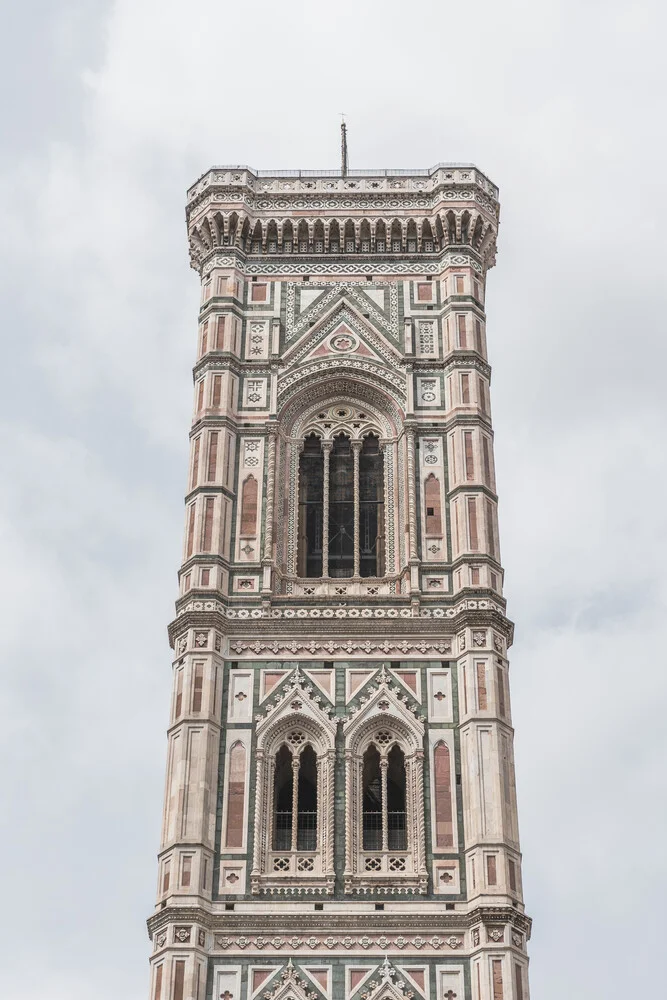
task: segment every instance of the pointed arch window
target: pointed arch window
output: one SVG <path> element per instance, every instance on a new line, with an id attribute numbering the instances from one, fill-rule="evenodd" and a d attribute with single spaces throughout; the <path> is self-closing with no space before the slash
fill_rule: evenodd
<path id="1" fill-rule="evenodd" d="M 364 753 L 362 773 L 362 838 L 364 851 L 405 851 L 407 846 L 405 754 L 396 743 L 386 756 L 382 757 L 376 746 L 372 743 Z"/>
<path id="2" fill-rule="evenodd" d="M 299 752 L 283 744 L 278 751 L 275 758 L 273 812 L 273 850 L 281 852 L 314 852 L 317 848 L 317 757 L 309 743 Z"/>
<path id="3" fill-rule="evenodd" d="M 343 433 L 330 442 L 322 442 L 313 434 L 306 438 L 299 462 L 299 519 L 298 574 L 305 577 L 362 578 L 383 576 L 385 571 L 384 464 L 379 439 L 371 433 L 362 441 L 353 441 Z"/>

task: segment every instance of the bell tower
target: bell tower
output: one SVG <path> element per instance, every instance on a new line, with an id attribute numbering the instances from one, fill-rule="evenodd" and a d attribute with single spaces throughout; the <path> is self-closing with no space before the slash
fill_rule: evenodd
<path id="1" fill-rule="evenodd" d="M 175 619 L 168 628 L 174 652 L 165 795 L 156 908 L 148 923 L 152 946 L 150 1000 L 528 1000 L 527 918 L 523 903 L 507 656 L 513 635 L 502 592 L 484 302 L 487 276 L 494 262 L 499 211 L 497 187 L 475 167 L 440 165 L 425 171 L 261 172 L 244 167 L 212 168 L 188 192 L 187 219 L 191 261 L 201 279 L 183 554 Z"/>

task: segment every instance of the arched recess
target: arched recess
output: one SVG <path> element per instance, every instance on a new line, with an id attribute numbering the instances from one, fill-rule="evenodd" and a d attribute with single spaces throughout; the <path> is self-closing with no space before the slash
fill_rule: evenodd
<path id="1" fill-rule="evenodd" d="M 375 248 L 376 252 L 385 252 L 387 249 L 387 228 L 386 223 L 382 220 L 377 220 L 375 227 Z"/>
<path id="2" fill-rule="evenodd" d="M 298 223 L 297 234 L 298 251 L 304 253 L 309 251 L 309 234 L 308 223 L 303 219 Z"/>
<path id="3" fill-rule="evenodd" d="M 323 220 L 319 219 L 315 221 L 313 229 L 313 240 L 314 244 L 313 248 L 315 253 L 323 253 L 325 250 L 325 236 Z"/>
<path id="4" fill-rule="evenodd" d="M 241 496 L 241 509 L 240 532 L 242 536 L 255 536 L 257 531 L 258 481 L 251 473 L 244 481 L 242 485 Z"/>
<path id="5" fill-rule="evenodd" d="M 267 253 L 276 253 L 278 249 L 278 232 L 276 220 L 270 220 L 267 227 Z"/>
<path id="6" fill-rule="evenodd" d="M 284 692 L 285 697 L 274 705 L 257 726 L 256 764 L 255 835 L 251 881 L 254 893 L 260 892 L 263 887 L 287 891 L 297 878 L 302 885 L 320 886 L 328 893 L 333 891 L 333 789 L 336 727 L 322 707 L 313 698 L 312 687 L 297 667 Z"/>
<path id="7" fill-rule="evenodd" d="M 284 252 L 291 253 L 293 249 L 294 235 L 292 222 L 289 219 L 284 221 L 282 229 L 282 248 Z"/>
<path id="8" fill-rule="evenodd" d="M 227 790 L 225 833 L 225 846 L 231 849 L 242 848 L 244 840 L 245 794 L 245 787 L 247 764 L 247 758 L 246 747 L 240 740 L 230 746 L 229 755 L 229 764 Z"/>
<path id="9" fill-rule="evenodd" d="M 401 221 L 398 219 L 394 219 L 391 226 L 391 244 L 390 248 L 392 252 L 402 252 L 403 248 L 403 231 Z"/>
<path id="10" fill-rule="evenodd" d="M 338 221 L 334 219 L 329 225 L 329 252 L 339 252 L 340 248 L 340 229 Z"/>
<path id="11" fill-rule="evenodd" d="M 441 489 L 439 480 L 432 472 L 426 479 L 424 485 L 424 500 L 425 528 L 427 536 L 436 535 L 442 535 Z"/>
<path id="12" fill-rule="evenodd" d="M 360 711 L 343 725 L 346 768 L 346 829 L 345 892 L 350 893 L 362 891 L 370 886 L 386 884 L 401 885 L 421 893 L 426 892 L 427 882 L 425 849 L 423 781 L 423 725 L 398 697 L 386 671 L 383 667 L 379 674 L 377 688 Z"/>
<path id="13" fill-rule="evenodd" d="M 333 448 L 336 435 L 343 434 L 358 451 L 359 470 L 358 518 L 360 551 L 358 578 L 394 578 L 400 573 L 397 563 L 404 499 L 394 487 L 402 468 L 402 455 L 398 445 L 403 415 L 395 400 L 378 388 L 344 379 L 323 381 L 312 385 L 289 401 L 279 413 L 281 480 L 278 493 L 290 496 L 282 534 L 277 538 L 278 558 L 284 558 L 284 574 L 295 579 L 317 576 L 321 571 L 324 540 L 323 478 L 324 446 Z M 309 518 L 312 544 L 303 545 Z M 321 574 L 330 580 L 332 574 L 328 572 Z M 349 454 L 350 466 L 356 456 Z"/>
<path id="14" fill-rule="evenodd" d="M 454 814 L 452 798 L 451 765 L 450 751 L 446 743 L 441 741 L 436 744 L 433 753 L 433 771 L 435 834 L 435 849 L 440 850 L 447 850 L 453 848 L 454 842 L 453 818 Z"/>
<path id="15" fill-rule="evenodd" d="M 430 221 L 428 219 L 424 219 L 422 223 L 421 238 L 421 248 L 422 252 L 432 252 L 434 248 L 434 239 Z"/>

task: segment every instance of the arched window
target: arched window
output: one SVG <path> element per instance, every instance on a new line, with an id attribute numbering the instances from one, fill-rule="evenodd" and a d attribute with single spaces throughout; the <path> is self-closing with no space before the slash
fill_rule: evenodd
<path id="1" fill-rule="evenodd" d="M 404 753 L 396 743 L 384 759 L 375 745 L 371 744 L 364 753 L 362 769 L 362 839 L 364 851 L 405 851 L 407 847 L 406 798 L 406 774 Z"/>
<path id="2" fill-rule="evenodd" d="M 299 547 L 298 574 L 303 577 L 318 577 L 322 576 L 323 468 L 323 457 L 320 439 L 313 434 L 306 438 L 299 465 Z"/>
<path id="3" fill-rule="evenodd" d="M 330 224 L 329 229 L 329 251 L 333 253 L 338 253 L 340 250 L 340 228 L 337 221 L 333 220 Z"/>
<path id="4" fill-rule="evenodd" d="M 360 577 L 382 577 L 385 571 L 384 558 L 385 547 L 384 508 L 384 464 L 378 437 L 371 434 L 364 439 L 359 461 L 359 517 Z"/>
<path id="5" fill-rule="evenodd" d="M 297 757 L 284 743 L 278 751 L 275 758 L 273 808 L 273 850 L 281 852 L 313 852 L 317 850 L 317 759 L 314 751 L 308 743 Z"/>
<path id="6" fill-rule="evenodd" d="M 315 851 L 317 847 L 317 761 L 315 753 L 309 744 L 303 750 L 300 756 L 300 760 L 298 784 L 297 831 L 297 851 Z"/>
<path id="7" fill-rule="evenodd" d="M 391 248 L 392 252 L 401 252 L 403 248 L 403 236 L 401 222 L 397 219 L 395 219 L 392 224 L 391 229 Z"/>
<path id="8" fill-rule="evenodd" d="M 402 886 L 424 894 L 428 888 L 424 833 L 423 726 L 405 707 L 393 692 L 390 678 L 382 666 L 380 674 L 380 685 L 360 710 L 343 725 L 347 803 L 345 849 L 345 893 L 356 892 L 362 887 L 385 885 Z"/>
<path id="9" fill-rule="evenodd" d="M 329 462 L 328 530 L 329 538 L 328 567 L 330 576 L 336 578 L 353 576 L 354 564 L 354 504 L 353 481 L 353 455 L 348 436 L 339 435 L 334 441 Z"/>
<path id="10" fill-rule="evenodd" d="M 361 252 L 370 252 L 371 248 L 371 235 L 370 224 L 367 219 L 363 219 L 360 228 L 360 248 Z"/>
<path id="11" fill-rule="evenodd" d="M 399 745 L 394 745 L 388 754 L 387 781 L 387 846 L 390 851 L 403 851 L 407 849 L 406 796 L 406 781 L 405 756 Z"/>
<path id="12" fill-rule="evenodd" d="M 376 252 L 382 253 L 386 251 L 387 245 L 386 243 L 387 239 L 387 231 L 385 222 L 383 220 L 379 220 L 376 224 L 375 229 L 375 246 Z"/>
<path id="13" fill-rule="evenodd" d="M 292 753 L 287 746 L 283 744 L 277 752 L 275 760 L 274 785 L 273 842 L 273 850 L 282 851 L 287 851 L 291 849 L 292 841 L 293 781 Z"/>
<path id="14" fill-rule="evenodd" d="M 267 253 L 276 253 L 278 248 L 278 234 L 276 220 L 271 220 L 268 225 L 267 230 Z"/>
<path id="15" fill-rule="evenodd" d="M 346 253 L 353 253 L 356 249 L 356 241 L 355 226 L 353 220 L 346 220 L 344 232 L 344 249 Z"/>
<path id="16" fill-rule="evenodd" d="M 241 506 L 241 535 L 255 535 L 257 530 L 258 483 L 255 477 L 251 475 L 245 479 L 242 487 Z"/>
<path id="17" fill-rule="evenodd" d="M 284 253 L 291 253 L 293 249 L 293 243 L 294 239 L 292 222 L 290 220 L 286 220 L 283 224 L 282 233 L 282 248 Z"/>
<path id="18" fill-rule="evenodd" d="M 362 808 L 363 850 L 368 851 L 382 850 L 382 809 L 383 809 L 379 750 L 372 743 L 363 755 L 362 786 Z"/>
<path id="19" fill-rule="evenodd" d="M 324 445 L 314 433 L 305 439 L 299 462 L 299 489 L 298 572 L 301 577 L 362 578 L 383 576 L 385 571 L 384 464 L 378 437 L 370 432 L 362 441 L 353 441 L 344 432 Z"/>

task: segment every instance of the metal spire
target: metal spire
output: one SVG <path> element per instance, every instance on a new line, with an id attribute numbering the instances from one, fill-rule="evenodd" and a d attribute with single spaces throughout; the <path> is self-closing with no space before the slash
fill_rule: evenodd
<path id="1" fill-rule="evenodd" d="M 347 176 L 348 170 L 348 157 L 347 136 L 346 125 L 343 114 L 341 114 L 342 119 L 341 126 L 341 173 L 343 177 Z"/>

